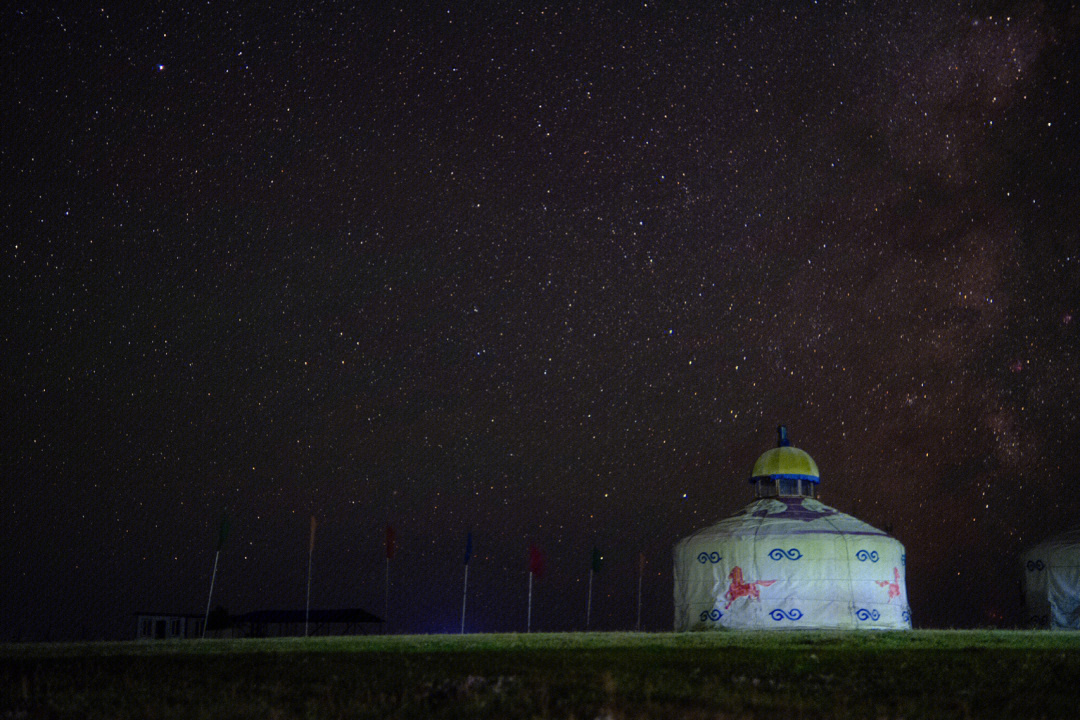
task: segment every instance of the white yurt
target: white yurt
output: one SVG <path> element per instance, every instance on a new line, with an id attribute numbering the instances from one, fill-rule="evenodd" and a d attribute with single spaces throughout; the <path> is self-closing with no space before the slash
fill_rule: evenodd
<path id="1" fill-rule="evenodd" d="M 810 628 L 911 629 L 911 621 L 905 583 L 905 549 L 901 543 L 884 532 L 815 500 L 821 475 L 809 454 L 790 445 L 784 426 L 779 427 L 779 446 L 767 451 L 755 462 L 750 481 L 758 497 L 738 514 L 697 531 L 674 546 L 675 631 L 728 628 Z"/>
<path id="2" fill-rule="evenodd" d="M 1057 629 L 1080 629 L 1080 526 L 1029 549 L 1022 558 L 1024 566 L 1024 590 L 1028 624 L 1037 627 Z"/>

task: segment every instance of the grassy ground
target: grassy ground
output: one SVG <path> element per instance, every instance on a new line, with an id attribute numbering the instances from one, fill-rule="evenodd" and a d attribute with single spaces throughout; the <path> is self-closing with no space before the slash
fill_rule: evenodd
<path id="1" fill-rule="evenodd" d="M 678 634 L 628 633 L 368 637 L 0 646 L 0 719 L 51 717 L 168 718 L 226 717 L 435 718 L 598 718 L 977 717 L 1080 717 L 1080 633 L 985 631 L 916 631 L 899 633 L 739 632 Z"/>

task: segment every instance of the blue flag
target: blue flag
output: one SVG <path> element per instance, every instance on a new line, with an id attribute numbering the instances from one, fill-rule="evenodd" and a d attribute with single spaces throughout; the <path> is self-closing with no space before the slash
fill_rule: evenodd
<path id="1" fill-rule="evenodd" d="M 468 565 L 471 558 L 473 545 L 472 533 L 470 531 L 467 535 L 464 564 Z"/>

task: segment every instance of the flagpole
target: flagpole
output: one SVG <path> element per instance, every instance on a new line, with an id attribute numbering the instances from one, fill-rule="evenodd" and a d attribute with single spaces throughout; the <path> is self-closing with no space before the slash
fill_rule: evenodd
<path id="1" fill-rule="evenodd" d="M 533 573 L 530 569 L 529 575 L 528 590 L 528 600 L 527 623 L 527 633 L 531 633 L 531 618 L 532 596 Z"/>
<path id="2" fill-rule="evenodd" d="M 464 576 L 463 597 L 461 623 L 461 634 L 464 633 L 467 593 L 467 585 L 469 565 L 466 562 L 465 567 Z"/>
<path id="3" fill-rule="evenodd" d="M 312 563 L 313 545 L 309 549 L 309 558 L 307 584 L 307 597 L 305 613 L 305 637 L 307 637 L 309 633 L 310 596 L 311 584 L 311 573 Z"/>
<path id="4" fill-rule="evenodd" d="M 389 618 L 388 611 L 389 585 L 389 580 L 390 558 L 386 557 L 386 562 L 385 581 L 384 586 L 385 590 L 384 601 L 384 634 L 389 634 L 389 624 L 388 622 Z"/>
<path id="5" fill-rule="evenodd" d="M 305 610 L 305 638 L 309 633 L 310 600 L 311 582 L 312 558 L 317 524 L 315 516 L 311 515 L 309 550 L 308 575 L 307 580 L 307 598 Z"/>
<path id="6" fill-rule="evenodd" d="M 590 626 L 591 610 L 591 602 L 594 570 L 590 568 L 587 606 L 587 610 L 586 631 L 588 631 Z"/>
<path id="7" fill-rule="evenodd" d="M 206 610 L 204 617 L 204 624 L 202 628 L 202 637 L 205 639 L 208 621 L 208 617 L 210 610 L 213 589 L 216 577 L 216 572 L 218 565 L 218 561 L 220 554 L 220 549 L 218 549 L 215 554 L 215 558 L 213 568 L 212 577 Z"/>
<path id="8" fill-rule="evenodd" d="M 639 573 L 637 593 L 637 615 L 636 630 L 640 632 L 641 626 L 641 592 L 642 586 L 643 564 L 639 562 Z"/>

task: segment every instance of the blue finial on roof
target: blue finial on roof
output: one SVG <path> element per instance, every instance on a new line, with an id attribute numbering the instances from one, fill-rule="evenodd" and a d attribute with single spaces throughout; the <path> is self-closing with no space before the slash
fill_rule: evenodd
<path id="1" fill-rule="evenodd" d="M 782 425 L 777 427 L 778 437 L 778 442 L 777 447 L 789 447 L 791 444 L 788 438 L 786 426 Z"/>

